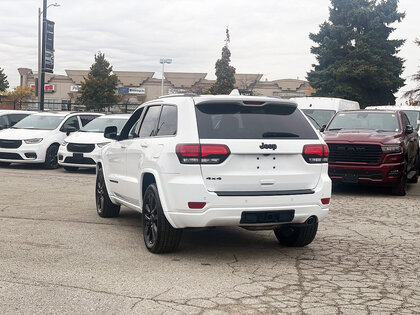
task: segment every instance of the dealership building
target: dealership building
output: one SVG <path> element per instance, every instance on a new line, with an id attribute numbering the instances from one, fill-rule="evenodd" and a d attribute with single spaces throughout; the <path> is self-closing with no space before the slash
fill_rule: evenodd
<path id="1" fill-rule="evenodd" d="M 275 96 L 283 98 L 310 96 L 314 91 L 307 81 L 292 79 L 281 79 L 272 81 L 262 80 L 262 74 L 235 74 L 236 84 L 236 88 L 240 90 L 242 94 L 266 96 Z M 45 73 L 45 108 L 56 109 L 67 108 L 76 103 L 81 84 L 88 76 L 89 70 L 65 70 L 66 75 Z M 139 104 L 156 98 L 161 95 L 161 79 L 154 77 L 155 72 L 119 71 L 112 71 L 118 78 L 118 89 L 117 93 L 122 97 L 121 104 Z M 189 93 L 204 94 L 216 81 L 207 79 L 207 73 L 165 72 L 164 89 L 164 94 Z M 19 68 L 20 80 L 20 86 L 30 85 L 34 87 L 37 76 L 31 69 L 25 68 Z"/>

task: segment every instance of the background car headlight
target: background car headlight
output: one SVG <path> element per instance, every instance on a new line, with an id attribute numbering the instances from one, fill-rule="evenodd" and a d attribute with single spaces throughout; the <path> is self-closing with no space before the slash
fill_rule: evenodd
<path id="1" fill-rule="evenodd" d="M 65 141 L 64 141 L 60 144 L 63 146 L 65 146 L 69 143 Z"/>
<path id="2" fill-rule="evenodd" d="M 97 145 L 100 149 L 101 148 L 106 145 L 110 143 L 111 142 L 106 142 L 102 143 L 97 143 Z"/>
<path id="3" fill-rule="evenodd" d="M 23 141 L 27 144 L 35 144 L 39 143 L 44 139 L 42 138 L 33 138 L 31 139 L 27 139 Z"/>
<path id="4" fill-rule="evenodd" d="M 401 152 L 401 147 L 399 146 L 382 146 L 382 151 L 388 153 L 397 153 Z"/>

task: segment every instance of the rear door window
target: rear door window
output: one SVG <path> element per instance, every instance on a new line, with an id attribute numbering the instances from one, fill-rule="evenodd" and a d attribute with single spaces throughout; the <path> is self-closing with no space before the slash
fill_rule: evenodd
<path id="1" fill-rule="evenodd" d="M 177 129 L 177 108 L 176 106 L 168 105 L 164 105 L 161 114 L 159 121 L 156 135 L 159 136 L 167 136 L 176 135 Z"/>
<path id="2" fill-rule="evenodd" d="M 161 108 L 160 104 L 159 106 L 151 106 L 148 108 L 140 128 L 139 137 L 142 137 L 141 138 L 154 136 L 161 109 Z"/>
<path id="3" fill-rule="evenodd" d="M 317 135 L 302 113 L 293 104 L 269 103 L 263 106 L 259 105 L 253 106 L 243 105 L 236 103 L 206 103 L 196 105 L 196 114 L 199 134 L 200 138 L 207 139 L 263 139 L 267 138 L 278 139 L 318 139 Z"/>

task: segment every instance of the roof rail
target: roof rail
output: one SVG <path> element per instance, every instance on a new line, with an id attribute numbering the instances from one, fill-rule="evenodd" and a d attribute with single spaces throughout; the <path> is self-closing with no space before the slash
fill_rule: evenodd
<path id="1" fill-rule="evenodd" d="M 179 94 L 173 94 L 160 96 L 156 97 L 159 99 L 163 98 L 180 97 L 190 97 L 199 96 L 199 94 L 193 93 L 181 93 Z"/>

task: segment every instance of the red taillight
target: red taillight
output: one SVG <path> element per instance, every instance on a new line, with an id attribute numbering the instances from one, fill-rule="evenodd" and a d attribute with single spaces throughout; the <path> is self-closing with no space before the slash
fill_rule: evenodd
<path id="1" fill-rule="evenodd" d="M 223 162 L 230 154 L 230 150 L 226 145 L 212 144 L 178 144 L 176 147 L 176 153 L 179 159 L 180 163 L 185 164 L 219 164 Z"/>
<path id="2" fill-rule="evenodd" d="M 321 202 L 323 205 L 328 205 L 330 202 L 330 198 L 323 198 L 322 197 Z"/>
<path id="3" fill-rule="evenodd" d="M 324 144 L 320 144 L 318 145 L 305 145 L 303 149 L 303 156 L 306 162 L 311 163 L 326 163 L 328 162 L 329 150 L 328 146 Z"/>
<path id="4" fill-rule="evenodd" d="M 191 209 L 200 209 L 204 208 L 204 207 L 206 204 L 206 202 L 188 202 L 188 207 Z"/>

